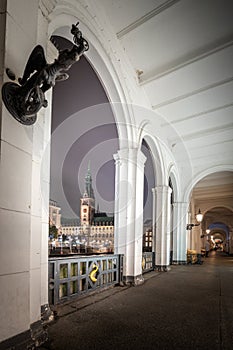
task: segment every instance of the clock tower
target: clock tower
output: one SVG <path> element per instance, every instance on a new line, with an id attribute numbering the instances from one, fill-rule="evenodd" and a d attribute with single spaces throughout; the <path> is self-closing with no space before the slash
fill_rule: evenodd
<path id="1" fill-rule="evenodd" d="M 80 200 L 80 220 L 81 226 L 87 226 L 91 225 L 94 216 L 95 210 L 95 203 L 94 192 L 92 186 L 92 179 L 90 170 L 90 166 L 89 164 L 87 173 L 85 177 L 85 190 L 83 196 Z"/>

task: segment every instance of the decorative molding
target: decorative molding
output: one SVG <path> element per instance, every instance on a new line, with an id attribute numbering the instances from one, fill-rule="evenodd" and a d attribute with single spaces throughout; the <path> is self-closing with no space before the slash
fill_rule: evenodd
<path id="1" fill-rule="evenodd" d="M 117 33 L 117 38 L 120 39 L 127 34 L 136 28 L 140 26 L 146 22 L 150 19 L 154 17 L 168 8 L 180 1 L 181 0 L 167 0 L 162 4 L 157 7 L 148 13 L 138 19 L 123 29 Z"/>

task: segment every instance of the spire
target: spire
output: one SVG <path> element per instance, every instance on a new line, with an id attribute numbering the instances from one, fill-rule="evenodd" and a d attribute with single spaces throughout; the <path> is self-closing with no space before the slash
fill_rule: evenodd
<path id="1" fill-rule="evenodd" d="M 85 194 L 86 192 L 89 198 L 93 198 L 94 200 L 94 192 L 92 186 L 92 180 L 90 166 L 90 160 L 88 163 L 88 168 L 87 173 L 85 177 Z"/>

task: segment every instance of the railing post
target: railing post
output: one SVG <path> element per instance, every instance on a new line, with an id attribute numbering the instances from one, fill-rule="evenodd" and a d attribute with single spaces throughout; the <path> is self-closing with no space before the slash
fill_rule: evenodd
<path id="1" fill-rule="evenodd" d="M 124 256 L 123 254 L 119 254 L 119 284 L 122 285 L 123 285 L 123 268 L 124 260 Z"/>
<path id="2" fill-rule="evenodd" d="M 153 252 L 152 253 L 152 258 L 153 266 L 153 270 L 157 269 L 156 268 L 155 259 L 156 261 L 155 254 L 157 253 Z"/>

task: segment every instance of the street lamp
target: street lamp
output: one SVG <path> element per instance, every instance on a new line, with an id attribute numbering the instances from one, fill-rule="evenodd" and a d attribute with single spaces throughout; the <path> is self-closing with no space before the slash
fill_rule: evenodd
<path id="1" fill-rule="evenodd" d="M 203 219 L 203 215 L 200 210 L 200 208 L 198 212 L 196 215 L 196 219 L 198 223 L 196 224 L 187 224 L 186 226 L 186 230 L 193 230 L 191 229 L 195 226 L 199 226 Z"/>
<path id="2" fill-rule="evenodd" d="M 201 223 L 203 219 L 203 215 L 200 210 L 200 207 L 199 210 L 197 214 L 196 215 L 196 219 L 199 224 Z"/>
<path id="3" fill-rule="evenodd" d="M 206 237 L 205 236 L 209 237 L 208 236 L 211 231 L 210 229 L 206 229 L 206 234 L 202 234 L 201 237 L 202 238 Z"/>

